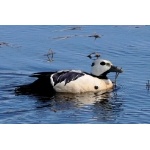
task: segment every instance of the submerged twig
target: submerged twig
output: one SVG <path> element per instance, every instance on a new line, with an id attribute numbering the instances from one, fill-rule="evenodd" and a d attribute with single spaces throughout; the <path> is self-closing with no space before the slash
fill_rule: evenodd
<path id="1" fill-rule="evenodd" d="M 97 52 L 93 52 L 86 57 L 89 57 L 90 59 L 94 58 L 93 61 L 94 59 L 95 61 L 95 56 L 97 60 L 100 56 L 101 55 Z"/>
<path id="2" fill-rule="evenodd" d="M 47 56 L 49 62 L 52 62 L 53 60 L 54 54 L 55 54 L 51 48 L 50 48 L 48 53 L 43 56 Z"/>
<path id="3" fill-rule="evenodd" d="M 150 84 L 149 79 L 147 84 L 146 82 L 146 89 L 149 90 L 150 88 Z"/>
<path id="4" fill-rule="evenodd" d="M 117 77 L 118 79 L 119 73 L 120 72 L 116 72 L 114 83 L 114 87 L 116 87 Z M 122 69 L 121 67 L 120 70 Z"/>

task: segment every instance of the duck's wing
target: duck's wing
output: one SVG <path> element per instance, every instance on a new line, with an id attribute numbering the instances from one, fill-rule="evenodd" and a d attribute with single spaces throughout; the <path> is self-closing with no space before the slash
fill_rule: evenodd
<path id="1" fill-rule="evenodd" d="M 63 82 L 64 80 L 65 84 L 65 85 L 72 81 L 73 81 L 85 75 L 85 73 L 79 70 L 63 70 L 65 71 L 60 71 L 55 73 L 51 75 L 51 82 L 53 85 L 54 86 L 59 83 Z"/>

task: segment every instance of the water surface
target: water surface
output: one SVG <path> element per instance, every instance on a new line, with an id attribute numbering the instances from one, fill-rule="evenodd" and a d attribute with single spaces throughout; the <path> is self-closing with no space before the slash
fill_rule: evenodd
<path id="1" fill-rule="evenodd" d="M 0 123 L 71 123 L 96 123 L 100 124 L 105 123 L 121 123 L 150 123 L 150 91 L 146 89 L 146 84 L 150 77 L 150 69 L 149 65 L 150 59 L 150 26 L 0 26 Z M 14 91 L 15 86 L 32 82 L 36 79 L 27 76 L 35 72 L 60 70 L 65 69 L 80 69 L 87 72 L 90 72 L 90 66 L 92 62 L 87 56 L 90 53 L 95 51 L 100 53 L 102 58 L 108 59 L 115 65 L 122 67 L 125 73 L 120 74 L 117 80 L 117 90 L 101 95 L 97 95 L 90 93 L 75 95 L 62 95 L 58 94 L 51 98 L 47 98 L 30 95 L 16 95 Z M 50 49 L 55 53 L 52 61 L 49 61 L 47 55 Z M 100 38 L 95 38 L 90 36 L 96 34 L 102 37 Z M 113 80 L 114 80 L 115 73 L 108 76 Z"/>

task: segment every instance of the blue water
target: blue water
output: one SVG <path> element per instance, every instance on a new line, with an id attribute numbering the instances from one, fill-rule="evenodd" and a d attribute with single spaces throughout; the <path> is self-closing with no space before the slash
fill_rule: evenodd
<path id="1" fill-rule="evenodd" d="M 146 88 L 146 84 L 150 78 L 150 69 L 149 65 L 150 59 L 150 26 L 0 26 L 0 123 L 6 124 L 11 123 L 61 123 L 95 123 L 99 124 L 106 123 L 116 124 L 135 123 L 150 123 L 150 91 Z M 117 77 L 117 90 L 101 95 L 95 95 L 92 93 L 73 95 L 64 95 L 58 94 L 51 98 L 38 97 L 30 95 L 16 95 L 14 91 L 15 86 L 30 83 L 36 79 L 29 77 L 32 73 L 44 71 L 51 71 L 65 69 L 78 69 L 89 72 L 92 61 L 86 56 L 93 52 L 99 52 L 102 58 L 110 60 L 113 64 L 123 68 L 124 72 Z M 52 61 L 48 61 L 47 55 L 50 49 L 55 53 Z M 95 34 L 101 35 L 101 38 L 88 37 Z M 111 73 L 108 77 L 112 80 L 114 80 L 115 74 Z"/>

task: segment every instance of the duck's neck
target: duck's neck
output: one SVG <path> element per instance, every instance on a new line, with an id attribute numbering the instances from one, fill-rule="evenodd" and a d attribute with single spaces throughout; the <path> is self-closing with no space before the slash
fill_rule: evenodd
<path id="1" fill-rule="evenodd" d="M 98 76 L 92 74 L 92 76 L 96 77 L 100 79 L 108 79 L 107 74 L 110 72 L 106 72 Z"/>
<path id="2" fill-rule="evenodd" d="M 98 76 L 93 75 L 91 76 L 96 77 L 100 79 L 108 79 L 106 75 L 102 75 Z"/>

